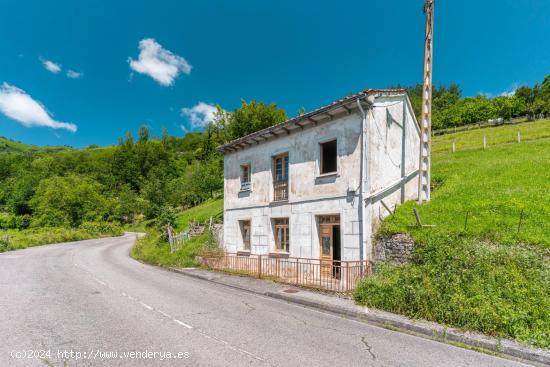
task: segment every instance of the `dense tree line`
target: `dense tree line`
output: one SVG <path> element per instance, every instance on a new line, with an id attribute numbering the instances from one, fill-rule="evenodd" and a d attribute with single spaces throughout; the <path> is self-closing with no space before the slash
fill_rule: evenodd
<path id="1" fill-rule="evenodd" d="M 433 88 L 433 110 L 432 123 L 434 129 L 438 129 L 461 126 L 499 118 L 506 119 L 523 116 L 528 116 L 533 119 L 541 114 L 550 116 L 550 74 L 544 78 L 543 82 L 532 87 L 522 86 L 516 89 L 513 94 L 500 96 L 493 98 L 485 96 L 464 97 L 458 85 L 453 83 L 448 86 L 442 85 Z M 420 117 L 422 96 L 422 84 L 406 88 L 417 117 Z"/>
<path id="2" fill-rule="evenodd" d="M 243 101 L 241 106 L 231 113 L 219 109 L 214 120 L 206 126 L 204 132 L 189 133 L 182 137 L 170 136 L 165 129 L 160 137 L 152 137 L 146 127 L 139 128 L 136 141 L 130 132 L 116 146 L 100 148 L 94 145 L 82 150 L 69 149 L 57 151 L 36 150 L 0 154 L 0 228 L 25 228 L 29 226 L 50 226 L 77 227 L 88 221 L 109 221 L 127 223 L 143 218 L 152 219 L 162 217 L 163 213 L 172 213 L 175 208 L 193 206 L 219 193 L 223 185 L 223 158 L 215 147 L 228 141 L 283 121 L 287 118 L 286 113 L 273 104 L 269 105 L 254 101 L 247 103 Z"/>

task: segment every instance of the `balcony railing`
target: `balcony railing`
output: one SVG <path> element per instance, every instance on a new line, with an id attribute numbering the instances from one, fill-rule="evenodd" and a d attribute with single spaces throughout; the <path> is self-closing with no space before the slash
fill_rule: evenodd
<path id="1" fill-rule="evenodd" d="M 252 182 L 241 182 L 241 186 L 240 191 L 251 191 L 252 186 L 251 183 Z"/>
<path id="2" fill-rule="evenodd" d="M 238 254 L 222 254 L 202 255 L 202 264 L 213 269 L 253 276 L 260 278 L 264 277 L 284 283 L 306 287 L 321 289 L 339 293 L 349 293 L 353 291 L 358 283 L 362 278 L 371 274 L 372 270 L 372 265 L 370 261 L 324 261 L 316 259 L 300 258 L 288 258 L 272 257 L 268 255 L 254 255 L 242 256 Z"/>
<path id="3" fill-rule="evenodd" d="M 281 201 L 288 200 L 288 182 L 289 181 L 286 180 L 282 181 L 275 181 L 273 182 L 274 192 L 274 201 Z"/>

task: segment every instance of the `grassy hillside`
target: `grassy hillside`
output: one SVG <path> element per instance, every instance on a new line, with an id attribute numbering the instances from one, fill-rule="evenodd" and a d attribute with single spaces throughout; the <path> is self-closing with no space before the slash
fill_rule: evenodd
<path id="1" fill-rule="evenodd" d="M 527 244 L 550 248 L 550 141 L 536 141 L 517 145 L 503 145 L 485 150 L 467 151 L 454 153 L 439 153 L 433 157 L 433 179 L 436 187 L 432 194 L 432 201 L 417 208 L 424 223 L 437 225 L 435 228 L 410 228 L 415 221 L 412 212 L 413 202 L 407 203 L 386 221 L 382 229 L 382 234 L 408 232 L 421 241 L 443 235 L 468 235 L 503 244 Z"/>
<path id="2" fill-rule="evenodd" d="M 63 147 L 51 146 L 41 147 L 23 143 L 19 142 L 0 136 L 0 153 L 16 153 L 34 151 L 38 151 L 49 152 L 70 149 L 69 147 Z"/>
<path id="3" fill-rule="evenodd" d="M 470 130 L 449 134 L 434 136 L 433 141 L 433 153 L 451 152 L 453 141 L 457 151 L 475 149 L 479 149 L 483 147 L 483 137 L 486 136 L 487 147 L 509 143 L 516 143 L 518 130 L 521 132 L 521 142 L 550 138 L 550 120 L 541 120 L 512 125 L 506 125 Z"/>
<path id="4" fill-rule="evenodd" d="M 176 222 L 178 230 L 183 231 L 187 230 L 189 222 L 193 221 L 202 223 L 206 223 L 210 217 L 219 218 L 223 213 L 223 200 L 224 199 L 220 198 L 207 201 L 198 206 L 191 208 L 180 213 L 177 218 Z"/>
<path id="5" fill-rule="evenodd" d="M 170 253 L 170 247 L 163 235 L 157 229 L 153 229 L 148 232 L 147 236 L 139 240 L 132 250 L 131 255 L 133 258 L 155 265 L 181 267 L 187 267 L 199 265 L 194 260 L 209 239 L 209 234 L 205 233 L 200 236 L 192 238 L 186 241 L 182 248 L 174 253 Z M 200 205 L 184 211 L 179 214 L 176 219 L 177 227 L 177 231 L 184 231 L 188 229 L 188 225 L 190 221 L 195 221 L 203 223 L 207 223 L 210 217 L 218 218 L 223 209 L 223 199 L 215 199 L 204 202 Z"/>
<path id="6" fill-rule="evenodd" d="M 400 267 L 385 263 L 379 267 L 375 275 L 364 280 L 355 292 L 356 302 L 374 307 L 442 323 L 461 328 L 475 330 L 497 336 L 513 338 L 542 347 L 550 347 L 550 237 L 550 140 L 550 121 L 471 131 L 434 138 L 433 179 L 435 186 L 430 203 L 417 207 L 423 222 L 437 226 L 433 228 L 421 228 L 410 226 L 415 223 L 412 208 L 417 205 L 412 202 L 402 206 L 382 226 L 379 235 L 384 236 L 399 233 L 409 233 L 417 244 L 412 264 Z M 453 140 L 461 141 L 464 147 L 474 148 L 482 135 L 492 136 L 501 143 L 511 142 L 507 135 L 516 132 L 519 127 L 532 141 L 453 153 L 441 147 Z"/>

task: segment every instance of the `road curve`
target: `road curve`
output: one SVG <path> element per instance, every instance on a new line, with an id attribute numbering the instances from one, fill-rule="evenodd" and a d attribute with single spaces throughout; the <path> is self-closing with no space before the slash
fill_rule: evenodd
<path id="1" fill-rule="evenodd" d="M 519 363 L 373 326 L 280 301 L 196 279 L 137 262 L 127 256 L 136 236 L 127 236 L 51 245 L 0 254 L 0 334 L 4 339 L 0 344 L 0 366 L 133 366 L 138 365 L 157 366 L 370 366 L 526 366 Z"/>

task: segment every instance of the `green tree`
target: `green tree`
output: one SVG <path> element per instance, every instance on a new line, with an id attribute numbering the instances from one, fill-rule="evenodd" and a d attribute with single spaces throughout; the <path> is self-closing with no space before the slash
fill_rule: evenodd
<path id="1" fill-rule="evenodd" d="M 229 123 L 227 127 L 230 139 L 236 139 L 287 120 L 287 116 L 286 112 L 278 107 L 275 103 L 267 104 L 253 100 L 248 103 L 242 99 L 241 106 L 233 111 L 229 118 Z"/>
<path id="2" fill-rule="evenodd" d="M 88 177 L 71 174 L 64 177 L 57 176 L 41 180 L 33 197 L 30 202 L 37 223 L 44 226 L 66 226 L 77 227 L 84 221 L 100 221 L 106 219 L 108 215 L 108 206 L 104 197 L 101 193 L 102 186 L 99 183 Z"/>

